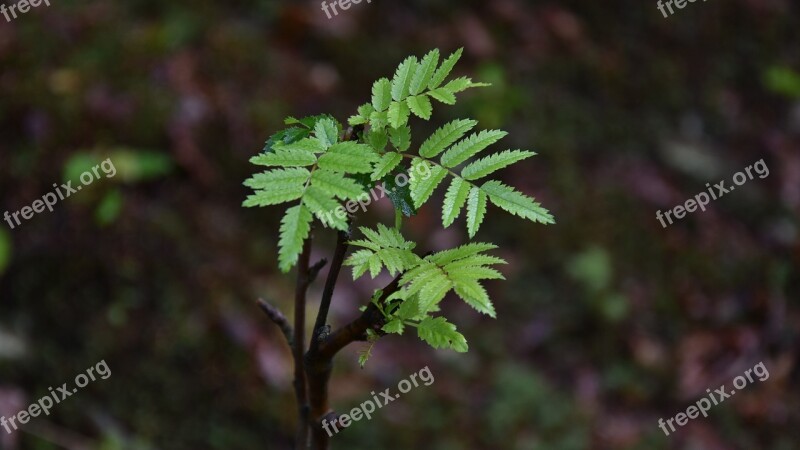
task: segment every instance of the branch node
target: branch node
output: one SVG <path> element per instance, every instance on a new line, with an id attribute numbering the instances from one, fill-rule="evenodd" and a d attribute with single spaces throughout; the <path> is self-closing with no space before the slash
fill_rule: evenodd
<path id="1" fill-rule="evenodd" d="M 319 273 L 325 266 L 328 262 L 326 258 L 322 258 L 310 267 L 308 271 L 307 278 L 307 283 L 311 285 L 317 277 Z"/>

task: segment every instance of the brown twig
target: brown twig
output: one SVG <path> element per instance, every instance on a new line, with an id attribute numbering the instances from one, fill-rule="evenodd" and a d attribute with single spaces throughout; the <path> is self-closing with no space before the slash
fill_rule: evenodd
<path id="1" fill-rule="evenodd" d="M 337 234 L 337 243 L 329 272 L 324 286 L 319 309 L 312 333 L 312 339 L 310 343 L 309 354 L 315 353 L 319 346 L 320 337 L 325 327 L 336 283 L 344 261 L 345 255 L 349 246 L 348 241 L 351 233 L 339 231 Z"/>
<path id="2" fill-rule="evenodd" d="M 323 339 L 320 335 L 318 348 L 309 351 L 306 355 L 305 363 L 308 376 L 309 389 L 310 418 L 312 437 L 312 447 L 316 450 L 327 450 L 329 445 L 329 437 L 321 425 L 322 419 L 331 413 L 328 401 L 328 383 L 331 374 L 333 357 L 343 348 L 353 342 L 366 340 L 366 330 L 371 329 L 379 333 L 384 321 L 384 317 L 376 305 L 371 302 L 360 316 L 348 324 Z M 383 301 L 399 289 L 400 275 L 384 289 L 379 302 Z"/>
<path id="3" fill-rule="evenodd" d="M 309 264 L 311 248 L 311 235 L 304 243 L 303 250 L 299 258 L 297 269 L 297 277 L 295 297 L 294 340 L 293 352 L 295 372 L 294 385 L 298 408 L 298 423 L 295 442 L 297 450 L 306 450 L 308 441 L 308 415 L 307 380 L 303 361 L 305 318 L 307 288 L 310 283 Z"/>
<path id="4" fill-rule="evenodd" d="M 293 329 L 285 315 L 277 308 L 262 299 L 258 299 L 257 303 L 260 309 L 266 314 L 268 318 L 278 326 L 283 334 L 290 348 L 294 352 L 294 344 Z"/>

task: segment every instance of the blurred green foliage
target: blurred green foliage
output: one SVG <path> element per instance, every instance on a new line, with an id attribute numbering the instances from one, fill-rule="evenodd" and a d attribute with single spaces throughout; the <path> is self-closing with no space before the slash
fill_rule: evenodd
<path id="1" fill-rule="evenodd" d="M 12 254 L 12 243 L 11 239 L 9 235 L 4 229 L 0 229 L 0 275 L 4 272 L 11 260 Z"/>
<path id="2" fill-rule="evenodd" d="M 800 75 L 789 67 L 774 66 L 765 71 L 764 78 L 764 85 L 771 91 L 783 95 L 787 97 L 796 99 L 800 98 Z"/>

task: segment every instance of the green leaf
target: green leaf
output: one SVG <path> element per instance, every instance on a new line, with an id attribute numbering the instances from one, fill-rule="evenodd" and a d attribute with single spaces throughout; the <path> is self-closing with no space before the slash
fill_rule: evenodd
<path id="1" fill-rule="evenodd" d="M 437 89 L 448 76 L 462 55 L 463 48 L 460 48 L 448 57 L 435 72 L 428 85 L 429 89 Z"/>
<path id="2" fill-rule="evenodd" d="M 301 193 L 310 175 L 309 170 L 302 168 L 290 168 L 288 169 L 278 169 L 257 174 L 246 180 L 243 184 L 248 187 L 255 189 L 270 189 L 285 190 L 283 189 L 293 190 L 298 187 Z"/>
<path id="3" fill-rule="evenodd" d="M 318 138 L 304 138 L 290 144 L 282 144 L 276 145 L 275 150 L 292 152 L 301 151 L 311 153 L 319 153 L 325 150 L 323 143 Z"/>
<path id="4" fill-rule="evenodd" d="M 407 150 L 410 146 L 411 136 L 411 131 L 409 126 L 405 126 L 398 128 L 394 128 L 390 130 L 390 136 L 392 144 L 398 151 L 403 152 Z"/>
<path id="5" fill-rule="evenodd" d="M 411 197 L 409 184 L 407 181 L 401 186 L 397 177 L 399 174 L 403 173 L 401 166 L 397 166 L 390 174 L 394 176 L 387 176 L 384 182 L 384 186 L 391 201 L 395 209 L 407 217 L 409 217 L 416 214 L 416 209 L 413 205 L 413 200 Z"/>
<path id="6" fill-rule="evenodd" d="M 444 272 L 435 264 L 430 263 L 427 259 L 423 259 L 418 265 L 404 273 L 400 281 L 400 285 L 408 285 L 413 287 L 413 284 L 423 279 L 433 277 Z M 412 288 L 406 289 L 406 297 L 414 294 L 420 290 L 424 283 L 418 285 L 418 289 L 409 290 Z"/>
<path id="7" fill-rule="evenodd" d="M 508 186 L 502 184 L 501 182 L 492 180 L 483 184 L 480 189 L 488 195 L 492 203 L 504 210 L 513 214 L 532 221 L 544 224 L 554 224 L 554 219 L 550 213 L 532 198 L 528 197 Z"/>
<path id="8" fill-rule="evenodd" d="M 297 127 L 291 127 L 274 134 L 266 141 L 262 151 L 268 153 L 273 151 L 274 146 L 282 144 L 289 144 L 297 141 L 303 138 L 308 137 L 310 133 L 308 129 Z"/>
<path id="9" fill-rule="evenodd" d="M 458 352 L 466 352 L 468 348 L 467 342 L 463 335 L 459 333 L 454 325 L 448 322 L 442 317 L 429 317 L 421 321 L 417 329 L 419 337 L 434 348 L 451 348 Z"/>
<path id="10" fill-rule="evenodd" d="M 369 267 L 369 260 L 375 253 L 367 249 L 363 249 L 355 252 L 348 257 L 343 264 L 346 266 L 353 266 L 353 280 L 357 279 L 365 273 Z"/>
<path id="11" fill-rule="evenodd" d="M 255 165 L 289 167 L 310 166 L 316 163 L 316 157 L 314 152 L 322 150 L 318 139 L 306 138 L 294 144 L 274 147 L 273 152 L 260 154 L 250 159 L 250 162 Z"/>
<path id="12" fill-rule="evenodd" d="M 388 120 L 391 127 L 395 128 L 399 128 L 405 125 L 408 121 L 410 114 L 410 110 L 408 104 L 405 102 L 392 102 L 389 108 L 387 115 Z"/>
<path id="13" fill-rule="evenodd" d="M 291 116 L 286 118 L 285 122 L 287 125 L 296 124 L 300 124 L 308 130 L 312 130 L 318 121 L 322 119 L 329 119 L 335 121 L 332 115 L 326 114 L 321 114 L 319 115 L 308 116 L 301 119 L 297 119 Z"/>
<path id="14" fill-rule="evenodd" d="M 355 200 L 365 192 L 362 186 L 351 179 L 345 177 L 341 173 L 320 169 L 311 174 L 311 185 L 319 188 L 330 193 L 343 200 Z"/>
<path id="15" fill-rule="evenodd" d="M 249 187 L 256 189 L 255 193 L 247 197 L 242 206 L 249 208 L 256 206 L 263 206 L 274 205 L 291 201 L 296 200 L 302 196 L 305 189 L 305 184 L 308 179 L 309 173 L 306 169 L 287 169 L 283 170 L 277 170 L 257 174 L 247 180 L 244 184 Z"/>
<path id="16" fill-rule="evenodd" d="M 411 296 L 419 294 L 419 309 L 423 313 L 433 310 L 446 294 L 452 287 L 452 283 L 448 276 L 442 269 L 435 265 L 423 260 L 420 264 L 404 273 L 400 281 L 401 285 L 405 285 L 406 296 Z"/>
<path id="17" fill-rule="evenodd" d="M 349 245 L 354 246 L 362 247 L 374 251 L 372 252 L 377 252 L 382 248 L 381 245 L 367 239 L 362 239 L 358 240 L 353 240 L 349 241 Z"/>
<path id="18" fill-rule="evenodd" d="M 411 95 L 416 95 L 422 92 L 427 87 L 433 76 L 438 64 L 439 56 L 439 49 L 434 49 L 425 55 L 415 71 L 413 78 L 412 78 L 409 90 Z"/>
<path id="19" fill-rule="evenodd" d="M 442 223 L 445 228 L 449 227 L 460 214 L 460 212 L 466 202 L 470 189 L 471 185 L 458 177 L 454 177 L 446 193 L 443 205 L 442 214 Z"/>
<path id="20" fill-rule="evenodd" d="M 376 276 L 380 274 L 382 266 L 382 262 L 378 254 L 373 254 L 368 260 L 369 269 L 371 278 L 375 278 Z"/>
<path id="21" fill-rule="evenodd" d="M 477 125 L 477 121 L 473 120 L 456 120 L 446 124 L 440 128 L 423 143 L 418 153 L 425 158 L 432 158 L 438 155 L 448 147 L 460 139 L 475 126 Z"/>
<path id="22" fill-rule="evenodd" d="M 447 263 L 444 267 L 445 271 L 450 271 L 462 268 L 488 265 L 503 264 L 507 264 L 507 262 L 501 258 L 489 255 L 478 254 L 476 255 L 470 256 Z"/>
<path id="23" fill-rule="evenodd" d="M 457 283 L 454 288 L 457 295 L 469 305 L 479 312 L 487 315 L 493 318 L 496 318 L 496 311 L 487 293 L 481 284 L 475 280 L 464 280 L 464 281 Z"/>
<path id="24" fill-rule="evenodd" d="M 365 227 L 359 227 L 359 230 L 371 241 L 377 244 L 383 248 L 395 248 L 412 250 L 415 246 L 414 243 L 405 239 L 397 229 L 388 227 L 379 223 L 375 230 Z"/>
<path id="25" fill-rule="evenodd" d="M 382 224 L 378 224 L 376 229 L 362 227 L 358 228 L 367 239 L 350 241 L 349 245 L 365 248 L 356 252 L 345 261 L 345 265 L 354 267 L 353 271 L 354 279 L 362 275 L 368 267 L 373 278 L 378 275 L 384 266 L 392 275 L 406 271 L 420 264 L 423 260 L 412 251 L 416 244 L 406 240 L 397 229 L 387 227 Z"/>
<path id="26" fill-rule="evenodd" d="M 472 82 L 471 78 L 467 77 L 461 77 L 453 80 L 443 87 L 450 92 L 457 93 L 463 91 L 469 88 L 478 87 L 487 87 L 492 85 L 485 83 L 476 83 Z"/>
<path id="27" fill-rule="evenodd" d="M 469 279 L 475 280 L 490 279 L 494 279 L 505 280 L 504 276 L 498 271 L 489 267 L 479 266 L 468 266 L 466 267 L 452 267 L 447 270 L 448 275 L 454 282 L 458 282 Z"/>
<path id="28" fill-rule="evenodd" d="M 486 251 L 496 249 L 496 245 L 489 243 L 482 243 L 471 243 L 452 249 L 441 251 L 427 257 L 426 260 L 440 266 L 448 265 L 456 261 L 475 256 Z"/>
<path id="29" fill-rule="evenodd" d="M 380 112 L 376 111 L 370 114 L 370 124 L 373 129 L 381 129 L 386 127 L 388 123 L 388 114 L 386 111 Z"/>
<path id="30" fill-rule="evenodd" d="M 327 152 L 320 156 L 318 163 L 320 168 L 347 173 L 372 173 L 372 163 L 377 160 L 377 156 L 373 150 L 367 145 L 357 143 L 352 141 L 348 141 L 332 145 Z"/>
<path id="31" fill-rule="evenodd" d="M 444 88 L 438 88 L 428 92 L 428 95 L 442 103 L 449 105 L 454 105 L 456 102 L 456 98 L 454 93 Z"/>
<path id="32" fill-rule="evenodd" d="M 429 98 L 425 95 L 417 95 L 407 98 L 407 103 L 411 111 L 417 116 L 425 120 L 429 120 L 431 116 L 432 112 L 432 106 Z"/>
<path id="33" fill-rule="evenodd" d="M 402 335 L 404 330 L 404 324 L 402 320 L 398 319 L 394 319 L 387 323 L 382 327 L 382 330 L 387 333 L 390 333 Z"/>
<path id="34" fill-rule="evenodd" d="M 397 69 L 392 80 L 391 91 L 392 97 L 395 101 L 399 102 L 403 100 L 408 96 L 412 78 L 417 66 L 417 58 L 413 56 L 410 56 L 404 60 Z"/>
<path id="35" fill-rule="evenodd" d="M 455 289 L 457 294 L 474 308 L 493 317 L 495 312 L 486 292 L 478 281 L 485 279 L 504 279 L 502 274 L 488 265 L 506 263 L 501 259 L 482 253 L 497 247 L 493 244 L 485 243 L 471 243 L 455 248 L 438 252 L 419 261 L 413 266 L 407 267 L 400 281 L 403 293 L 396 298 L 406 299 L 417 298 L 417 304 L 413 314 L 424 314 L 438 309 L 438 304 L 451 289 Z M 407 316 L 403 320 L 409 320 L 412 318 Z"/>
<path id="36" fill-rule="evenodd" d="M 371 148 L 377 152 L 382 153 L 388 143 L 389 138 L 387 132 L 383 129 L 377 129 L 373 128 L 367 133 L 366 138 L 366 142 Z"/>
<path id="37" fill-rule="evenodd" d="M 313 214 L 323 213 L 337 209 L 341 205 L 334 199 L 333 195 L 315 186 L 309 186 L 303 196 L 303 202 Z"/>
<path id="38" fill-rule="evenodd" d="M 358 108 L 358 114 L 350 117 L 348 120 L 349 125 L 353 126 L 365 124 L 369 122 L 370 115 L 374 112 L 374 107 L 370 104 L 364 104 Z"/>
<path id="39" fill-rule="evenodd" d="M 391 82 L 386 78 L 381 78 L 374 83 L 372 89 L 372 105 L 376 111 L 385 111 L 389 106 L 392 99 Z"/>
<path id="40" fill-rule="evenodd" d="M 288 167 L 311 166 L 316 162 L 316 158 L 313 154 L 304 152 L 293 152 L 280 151 L 276 152 L 261 154 L 254 156 L 249 160 L 250 163 L 256 165 L 272 167 Z"/>
<path id="41" fill-rule="evenodd" d="M 483 158 L 468 165 L 462 170 L 461 175 L 467 180 L 474 180 L 479 179 L 508 166 L 522 160 L 535 155 L 535 152 L 515 150 L 514 151 L 506 150 L 506 151 Z"/>
<path id="42" fill-rule="evenodd" d="M 373 347 L 372 343 L 371 345 L 367 345 L 365 349 L 359 352 L 358 362 L 359 366 L 363 369 L 368 361 L 371 357 L 371 351 Z"/>
<path id="43" fill-rule="evenodd" d="M 281 222 L 279 246 L 279 269 L 285 273 L 289 271 L 297 262 L 299 255 L 302 251 L 304 241 L 308 238 L 312 216 L 308 209 L 301 204 L 287 209 L 287 210 Z"/>
<path id="44" fill-rule="evenodd" d="M 378 252 L 382 260 L 392 275 L 405 271 L 417 266 L 422 260 L 419 256 L 413 253 L 410 249 L 388 248 Z"/>
<path id="45" fill-rule="evenodd" d="M 334 120 L 330 118 L 323 118 L 316 122 L 314 129 L 315 135 L 322 145 L 326 149 L 337 143 L 338 141 L 339 130 Z"/>
<path id="46" fill-rule="evenodd" d="M 395 316 L 401 319 L 406 320 L 413 320 L 418 318 L 422 313 L 419 308 L 418 296 L 413 296 L 403 301 L 394 313 Z"/>
<path id="47" fill-rule="evenodd" d="M 380 161 L 376 164 L 371 176 L 372 181 L 380 180 L 382 178 L 400 164 L 403 158 L 399 153 L 393 152 L 388 152 L 381 157 Z"/>
<path id="48" fill-rule="evenodd" d="M 444 153 L 441 158 L 441 162 L 445 167 L 450 168 L 457 166 L 489 146 L 495 143 L 507 135 L 506 131 L 498 130 L 485 130 L 478 133 L 474 133 L 467 138 L 459 142 Z"/>
<path id="49" fill-rule="evenodd" d="M 446 275 L 441 268 L 436 265 L 431 263 L 424 258 L 418 265 L 405 272 L 401 277 L 400 284 L 407 287 L 406 292 L 407 296 L 413 295 L 421 291 L 427 281 L 435 277 L 442 275 Z"/>
<path id="50" fill-rule="evenodd" d="M 376 251 L 371 248 L 373 243 L 368 244 L 365 249 L 357 251 L 345 261 L 344 265 L 353 267 L 354 280 L 363 275 L 368 267 L 370 273 L 373 279 L 378 275 L 384 266 L 392 276 L 416 266 L 422 260 L 410 250 L 397 248 L 382 248 Z M 353 241 L 353 245 L 365 244 L 365 242 Z"/>
<path id="51" fill-rule="evenodd" d="M 386 268 L 392 276 L 395 276 L 404 266 L 405 255 L 401 254 L 406 250 L 392 249 L 383 249 L 375 253 Z"/>
<path id="52" fill-rule="evenodd" d="M 485 216 L 487 203 L 487 196 L 485 192 L 477 187 L 473 187 L 470 191 L 467 203 L 467 222 L 468 234 L 470 238 L 474 237 L 478 230 Z"/>
<path id="53" fill-rule="evenodd" d="M 421 288 L 419 295 L 420 311 L 425 312 L 432 311 L 444 298 L 447 293 L 453 288 L 453 284 L 446 274 L 441 271 L 434 276 L 428 279 L 423 284 L 421 281 Z"/>
<path id="54" fill-rule="evenodd" d="M 348 124 L 351 126 L 364 125 L 368 123 L 369 121 L 368 116 L 366 117 L 359 115 L 353 115 L 348 118 Z"/>
<path id="55" fill-rule="evenodd" d="M 348 228 L 346 217 L 344 219 L 335 213 L 342 206 L 335 200 L 331 194 L 315 186 L 309 186 L 302 198 L 303 204 L 320 220 L 326 225 L 346 232 Z"/>
<path id="56" fill-rule="evenodd" d="M 434 191 L 447 175 L 447 171 L 439 165 L 432 165 L 426 161 L 417 158 L 412 164 L 412 168 L 410 180 L 411 197 L 414 201 L 414 205 L 417 209 L 424 204 L 430 197 Z M 427 176 L 423 175 L 420 169 L 425 166 Z"/>
<path id="57" fill-rule="evenodd" d="M 366 363 L 371 356 L 371 352 L 379 337 L 372 329 L 367 329 L 366 333 L 367 337 L 368 344 L 363 350 L 359 351 L 359 357 L 358 359 L 360 367 L 363 369 Z"/>

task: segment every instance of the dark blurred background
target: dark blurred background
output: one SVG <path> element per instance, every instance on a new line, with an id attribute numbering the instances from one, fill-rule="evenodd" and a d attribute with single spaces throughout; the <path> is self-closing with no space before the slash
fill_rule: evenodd
<path id="1" fill-rule="evenodd" d="M 334 449 L 791 449 L 800 449 L 798 262 L 800 258 L 800 7 L 791 0 L 697 1 L 665 19 L 654 1 L 364 1 L 328 20 L 318 1 L 287 2 L 130 0 L 122 2 L 53 0 L 9 22 L 0 19 L 0 213 L 17 211 L 97 162 L 111 157 L 118 175 L 103 178 L 12 230 L 4 221 L 0 227 L 0 415 L 10 415 L 104 359 L 113 376 L 94 383 L 11 436 L 0 429 L 1 449 L 290 449 L 295 418 L 290 355 L 277 329 L 259 314 L 254 302 L 261 296 L 290 311 L 294 280 L 277 272 L 277 230 L 283 208 L 243 209 L 243 180 L 258 170 L 247 162 L 287 117 L 331 112 L 343 121 L 368 99 L 372 80 L 389 75 L 405 56 L 440 48 L 444 54 L 465 47 L 457 72 L 494 85 L 462 94 L 456 107 L 437 107 L 430 124 L 413 118 L 416 145 L 440 124 L 455 118 L 475 117 L 483 128 L 503 127 L 511 135 L 494 149 L 523 148 L 540 155 L 501 173 L 503 180 L 538 199 L 556 215 L 556 226 L 533 225 L 492 208 L 477 238 L 500 244 L 508 281 L 489 283 L 499 316 L 493 321 L 450 299 L 444 309 L 471 343 L 468 355 L 432 350 L 412 334 L 380 340 L 365 370 L 357 367 L 357 345 L 339 356 L 331 385 L 333 406 L 342 413 L 428 365 L 436 379 L 333 437 Z M 657 425 L 761 361 L 771 374 L 667 437 Z M 762 158 L 771 171 L 665 229 L 655 213 L 672 208 Z M 406 224 L 405 233 L 424 251 L 454 246 L 466 239 L 463 222 L 441 231 L 437 201 Z M 342 274 L 332 313 L 334 325 L 350 320 L 380 282 L 352 285 L 349 271 Z M 333 232 L 318 229 L 313 259 L 331 255 Z M 391 205 L 384 199 L 358 222 L 392 221 Z M 312 317 L 322 288 L 319 280 L 311 289 Z"/>

